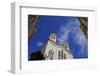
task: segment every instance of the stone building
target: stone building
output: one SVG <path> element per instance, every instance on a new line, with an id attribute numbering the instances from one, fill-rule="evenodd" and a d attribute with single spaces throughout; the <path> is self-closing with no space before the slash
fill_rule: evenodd
<path id="1" fill-rule="evenodd" d="M 55 33 L 51 33 L 51 34 L 47 42 L 44 46 L 42 50 L 42 54 L 45 59 L 46 60 L 50 60 L 63 59 L 72 59 L 73 57 L 73 56 L 69 48 L 68 44 L 65 43 L 61 45 L 57 44 L 57 37 Z"/>
<path id="2" fill-rule="evenodd" d="M 86 17 L 78 17 L 78 19 L 80 23 L 80 28 L 85 36 L 87 40 L 88 38 L 88 18 Z"/>
<path id="3" fill-rule="evenodd" d="M 28 15 L 28 40 L 31 39 L 31 38 L 35 33 L 37 29 L 37 25 L 39 21 L 39 16 L 35 15 Z"/>

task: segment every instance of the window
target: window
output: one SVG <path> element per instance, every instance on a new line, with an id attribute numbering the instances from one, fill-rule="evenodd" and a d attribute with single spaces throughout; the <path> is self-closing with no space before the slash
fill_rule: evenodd
<path id="1" fill-rule="evenodd" d="M 61 50 L 61 59 L 65 58 L 63 56 L 63 50 Z"/>
<path id="2" fill-rule="evenodd" d="M 53 55 L 54 53 L 51 49 L 51 54 L 50 59 L 52 60 L 53 59 Z"/>
<path id="3" fill-rule="evenodd" d="M 64 54 L 64 59 L 66 59 L 66 54 Z"/>
<path id="4" fill-rule="evenodd" d="M 60 55 L 60 51 L 58 51 L 58 59 L 61 59 Z"/>
<path id="5" fill-rule="evenodd" d="M 49 49 L 48 58 L 50 58 L 52 61 L 54 53 L 52 49 L 50 51 Z"/>

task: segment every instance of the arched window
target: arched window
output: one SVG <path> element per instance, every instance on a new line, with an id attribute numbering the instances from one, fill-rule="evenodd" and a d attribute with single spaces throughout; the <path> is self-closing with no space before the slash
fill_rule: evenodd
<path id="1" fill-rule="evenodd" d="M 49 49 L 48 58 L 50 58 L 52 61 L 54 53 L 52 49 L 50 51 Z"/>
<path id="2" fill-rule="evenodd" d="M 64 54 L 64 59 L 66 59 L 66 54 Z"/>
<path id="3" fill-rule="evenodd" d="M 58 59 L 61 59 L 60 52 L 59 50 L 58 53 Z"/>
<path id="4" fill-rule="evenodd" d="M 63 50 L 61 50 L 61 59 L 65 58 L 63 56 Z"/>

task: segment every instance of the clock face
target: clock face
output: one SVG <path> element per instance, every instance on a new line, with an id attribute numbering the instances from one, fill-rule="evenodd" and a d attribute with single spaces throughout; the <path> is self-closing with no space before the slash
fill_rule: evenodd
<path id="1" fill-rule="evenodd" d="M 73 59 L 88 58 L 88 17 L 82 17 L 66 16 L 60 16 L 44 15 L 33 15 L 29 14 L 28 17 L 28 59 L 29 61 L 40 60 L 49 60 L 69 59 Z"/>

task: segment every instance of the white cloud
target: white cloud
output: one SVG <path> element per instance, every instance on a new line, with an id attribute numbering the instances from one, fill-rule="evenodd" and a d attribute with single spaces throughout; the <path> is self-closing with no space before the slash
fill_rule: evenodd
<path id="1" fill-rule="evenodd" d="M 80 55 L 84 54 L 87 50 L 87 45 L 88 47 L 87 42 L 87 41 L 83 33 L 82 31 L 81 33 L 81 30 L 79 26 L 80 25 L 78 21 L 77 23 L 78 20 L 74 21 L 72 24 L 72 21 L 68 23 L 66 23 L 66 24 L 61 26 L 60 29 L 59 28 L 57 35 L 58 33 L 58 42 L 61 44 L 69 40 L 69 35 L 71 34 L 73 37 L 73 42 L 77 45 L 81 47 L 79 47 L 80 49 L 78 51 L 79 56 Z M 76 50 L 75 49 L 75 51 L 76 51 Z"/>
<path id="2" fill-rule="evenodd" d="M 62 25 L 59 30 L 58 33 L 58 42 L 62 44 L 63 43 L 68 40 L 68 35 L 71 30 L 69 26 L 65 25 Z M 68 30 L 67 31 L 67 29 L 68 29 Z"/>
<path id="3" fill-rule="evenodd" d="M 87 41 L 83 33 L 84 32 L 81 32 L 77 31 L 74 37 L 74 40 L 76 44 L 80 45 L 80 49 L 79 54 L 82 54 L 87 51 L 86 46 L 88 46 L 87 43 Z M 79 29 L 80 31 L 82 30 L 80 29 Z"/>
<path id="4" fill-rule="evenodd" d="M 43 46 L 43 43 L 41 42 L 39 42 L 36 44 L 38 47 Z"/>
<path id="5" fill-rule="evenodd" d="M 61 44 L 64 43 L 65 41 L 68 41 L 69 36 L 70 32 L 75 32 L 77 28 L 76 28 L 77 26 L 76 26 L 77 23 L 79 25 L 78 21 L 76 19 L 72 21 L 70 21 L 64 25 L 61 26 L 60 29 L 58 30 L 58 33 L 57 33 L 58 34 L 58 42 L 61 43 Z M 74 25 L 75 25 L 75 26 Z M 73 27 L 74 26 L 74 27 Z"/>
<path id="6" fill-rule="evenodd" d="M 77 31 L 75 37 L 75 41 L 79 44 L 81 45 L 82 44 L 86 43 L 86 41 L 85 37 L 82 32 Z M 79 30 L 81 31 L 80 28 Z"/>

